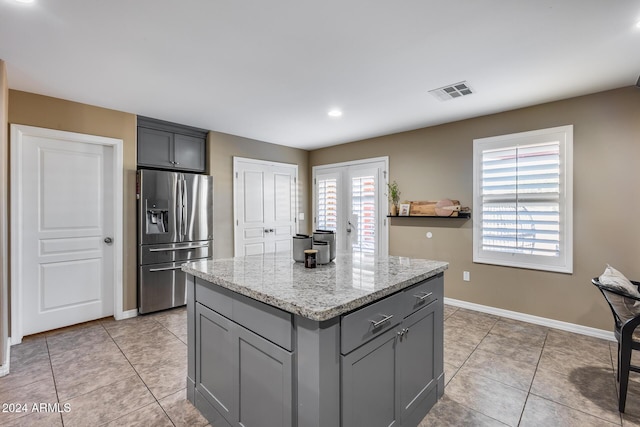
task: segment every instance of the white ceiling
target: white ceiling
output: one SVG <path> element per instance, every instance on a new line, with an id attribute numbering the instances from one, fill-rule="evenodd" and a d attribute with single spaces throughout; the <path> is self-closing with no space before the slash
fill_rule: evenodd
<path id="1" fill-rule="evenodd" d="M 0 59 L 6 61 L 10 88 L 81 102 L 289 146 L 311 149 L 438 124 L 636 84 L 640 71 L 640 3 L 636 0 L 318 0 L 37 0 L 28 6 L 11 0 L 0 0 Z M 430 95 L 427 91 L 464 80 L 468 81 L 476 94 L 443 102 Z M 341 118 L 330 118 L 326 112 L 335 107 L 345 112 Z"/>

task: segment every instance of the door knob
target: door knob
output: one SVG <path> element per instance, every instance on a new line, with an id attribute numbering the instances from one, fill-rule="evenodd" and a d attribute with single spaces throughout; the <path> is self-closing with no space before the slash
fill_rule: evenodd
<path id="1" fill-rule="evenodd" d="M 111 244 L 113 240 L 112 239 L 111 237 L 106 237 L 105 239 L 104 237 L 104 242 L 107 244 Z"/>

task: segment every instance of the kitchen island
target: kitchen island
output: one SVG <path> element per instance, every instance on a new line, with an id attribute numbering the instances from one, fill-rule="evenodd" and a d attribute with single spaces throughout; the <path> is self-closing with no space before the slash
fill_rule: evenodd
<path id="1" fill-rule="evenodd" d="M 182 268 L 187 274 L 188 340 L 187 397 L 215 427 L 241 425 L 246 427 L 295 426 L 303 427 L 358 426 L 416 426 L 444 392 L 443 357 L 443 275 L 449 264 L 445 262 L 395 257 L 377 257 L 358 252 L 351 254 L 339 254 L 334 262 L 309 270 L 288 256 L 274 254 L 187 263 Z"/>

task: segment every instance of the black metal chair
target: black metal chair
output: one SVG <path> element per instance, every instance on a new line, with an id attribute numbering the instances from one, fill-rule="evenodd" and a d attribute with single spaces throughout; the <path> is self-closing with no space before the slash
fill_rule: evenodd
<path id="1" fill-rule="evenodd" d="M 619 411 L 623 413 L 625 410 L 626 398 L 630 371 L 640 372 L 640 366 L 631 365 L 632 350 L 640 350 L 640 329 L 637 336 L 634 337 L 635 328 L 640 324 L 640 315 L 633 316 L 626 310 L 621 309 L 621 304 L 627 303 L 632 305 L 640 299 L 618 290 L 606 286 L 600 283 L 599 278 L 595 278 L 591 281 L 601 291 L 609 306 L 613 315 L 615 324 L 614 333 L 618 343 L 617 372 L 617 377 L 619 396 Z M 640 282 L 631 281 L 635 286 L 639 286 Z"/>

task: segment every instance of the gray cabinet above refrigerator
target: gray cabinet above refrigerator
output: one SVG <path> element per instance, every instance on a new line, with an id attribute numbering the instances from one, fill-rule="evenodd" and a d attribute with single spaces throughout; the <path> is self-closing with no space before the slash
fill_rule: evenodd
<path id="1" fill-rule="evenodd" d="M 154 168 L 179 171 L 206 172 L 206 142 L 208 131 L 203 129 L 196 128 L 139 116 L 138 121 L 137 144 L 137 162 L 139 167 Z"/>

